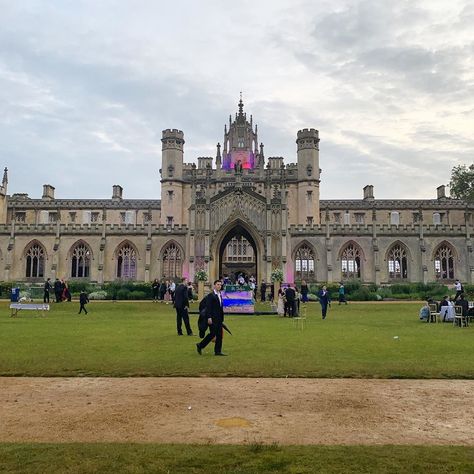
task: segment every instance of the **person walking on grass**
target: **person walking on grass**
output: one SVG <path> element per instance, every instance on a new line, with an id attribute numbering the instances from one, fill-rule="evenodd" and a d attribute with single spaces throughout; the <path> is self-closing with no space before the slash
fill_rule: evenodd
<path id="1" fill-rule="evenodd" d="M 321 290 L 319 291 L 318 296 L 322 311 L 322 317 L 323 321 L 326 318 L 328 305 L 330 305 L 330 298 L 329 293 L 326 286 L 323 286 Z"/>
<path id="2" fill-rule="evenodd" d="M 88 310 L 87 312 L 85 305 L 90 302 L 89 301 L 88 296 L 84 290 L 81 292 L 79 297 L 80 307 L 78 314 L 81 314 L 82 310 L 84 310 L 85 314 L 88 314 Z"/>
<path id="3" fill-rule="evenodd" d="M 184 323 L 188 337 L 193 335 L 190 325 L 188 312 L 189 306 L 188 290 L 187 285 L 187 278 L 182 278 L 181 283 L 176 287 L 174 299 L 174 303 L 176 311 L 177 331 L 178 336 L 183 336 L 182 327 L 182 323 Z"/>
<path id="4" fill-rule="evenodd" d="M 202 340 L 201 342 L 196 344 L 198 354 L 201 355 L 204 348 L 215 338 L 215 346 L 214 351 L 216 356 L 225 356 L 226 354 L 222 353 L 223 327 L 224 315 L 221 291 L 222 284 L 221 280 L 215 280 L 213 291 L 206 296 L 206 311 L 207 321 L 210 331 Z"/>
<path id="5" fill-rule="evenodd" d="M 338 297 L 339 305 L 343 303 L 345 303 L 347 306 L 347 301 L 345 297 L 345 289 L 343 284 L 341 281 L 338 291 Z"/>

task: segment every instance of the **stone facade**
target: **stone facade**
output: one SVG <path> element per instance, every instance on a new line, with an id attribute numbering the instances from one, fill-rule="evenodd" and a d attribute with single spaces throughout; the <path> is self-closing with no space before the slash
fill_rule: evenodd
<path id="1" fill-rule="evenodd" d="M 474 261 L 471 236 L 474 224 L 474 204 L 445 197 L 444 185 L 438 188 L 435 200 L 375 200 L 373 186 L 367 185 L 360 200 L 320 200 L 319 132 L 312 128 L 297 132 L 297 163 L 285 164 L 282 157 L 264 157 L 264 145 L 258 143 L 257 126 L 245 115 L 241 99 L 236 114 L 225 127 L 223 145 L 218 144 L 215 157 L 198 157 L 198 165 L 184 162 L 184 133 L 171 128 L 162 132 L 161 200 L 124 200 L 122 186 L 114 185 L 111 200 L 93 200 L 56 199 L 53 185 L 44 185 L 42 199 L 30 199 L 27 194 L 7 195 L 8 180 L 6 169 L 0 189 L 0 280 L 25 281 L 41 281 L 45 278 L 86 278 L 100 282 L 122 279 L 149 281 L 155 278 L 185 276 L 192 278 L 198 269 L 207 270 L 210 281 L 225 273 L 254 273 L 259 281 L 269 280 L 273 268 L 282 268 L 287 282 L 305 279 L 311 281 L 339 281 L 358 277 L 362 282 L 389 283 L 394 281 L 425 282 L 458 278 L 467 283 L 474 283 Z"/>

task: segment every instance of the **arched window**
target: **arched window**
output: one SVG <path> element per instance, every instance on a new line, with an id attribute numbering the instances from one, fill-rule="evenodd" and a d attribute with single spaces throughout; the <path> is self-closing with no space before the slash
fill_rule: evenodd
<path id="1" fill-rule="evenodd" d="M 353 243 L 348 243 L 341 253 L 341 266 L 342 276 L 344 279 L 351 278 L 361 278 L 361 252 L 359 247 Z"/>
<path id="2" fill-rule="evenodd" d="M 229 242 L 226 247 L 224 251 L 223 258 L 223 263 L 249 262 L 253 262 L 255 261 L 253 248 L 250 243 L 245 237 L 240 235 L 241 236 L 234 236 Z"/>
<path id="3" fill-rule="evenodd" d="M 297 250 L 295 254 L 295 280 L 314 280 L 315 274 L 315 258 L 314 254 L 312 250 L 307 244 L 302 244 Z"/>
<path id="4" fill-rule="evenodd" d="M 119 249 L 117 253 L 117 278 L 128 279 L 136 279 L 136 252 L 134 248 L 128 243 L 124 243 Z"/>
<path id="5" fill-rule="evenodd" d="M 85 243 L 81 242 L 76 244 L 72 251 L 71 264 L 71 278 L 88 278 L 90 275 L 90 267 L 91 253 L 89 247 Z"/>
<path id="6" fill-rule="evenodd" d="M 183 256 L 180 248 L 174 243 L 170 243 L 165 249 L 163 253 L 163 277 L 168 278 L 182 277 L 182 266 Z"/>
<path id="7" fill-rule="evenodd" d="M 26 272 L 25 274 L 27 278 L 39 278 L 44 277 L 45 252 L 43 247 L 38 243 L 32 243 L 26 252 Z"/>
<path id="8" fill-rule="evenodd" d="M 435 277 L 438 279 L 443 279 L 453 280 L 455 275 L 454 258 L 454 254 L 452 249 L 448 244 L 443 244 L 438 247 L 435 253 L 434 261 Z"/>
<path id="9" fill-rule="evenodd" d="M 388 270 L 390 279 L 406 279 L 408 275 L 407 274 L 407 254 L 406 249 L 403 245 L 399 244 L 394 244 L 390 249 L 388 253 Z"/>

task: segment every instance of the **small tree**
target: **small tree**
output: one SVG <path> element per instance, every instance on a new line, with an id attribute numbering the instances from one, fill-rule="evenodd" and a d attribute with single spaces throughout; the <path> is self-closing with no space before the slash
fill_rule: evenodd
<path id="1" fill-rule="evenodd" d="M 452 169 L 451 176 L 451 180 L 449 184 L 450 188 L 450 192 L 451 196 L 460 199 L 468 201 L 474 201 L 474 164 L 472 164 L 468 167 L 465 165 L 460 165 L 456 166 Z"/>

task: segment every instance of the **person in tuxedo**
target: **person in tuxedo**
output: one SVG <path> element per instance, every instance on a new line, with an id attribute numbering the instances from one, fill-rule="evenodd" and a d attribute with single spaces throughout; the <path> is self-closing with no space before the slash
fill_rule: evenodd
<path id="1" fill-rule="evenodd" d="M 188 337 L 193 335 L 190 325 L 188 312 L 189 304 L 187 284 L 187 279 L 183 277 L 180 283 L 176 288 L 174 295 L 174 303 L 176 311 L 177 329 L 177 333 L 179 336 L 183 335 L 182 328 L 182 323 L 184 323 Z"/>
<path id="2" fill-rule="evenodd" d="M 222 345 L 223 327 L 224 315 L 222 297 L 221 292 L 222 284 L 221 280 L 214 280 L 213 291 L 206 296 L 206 311 L 207 321 L 210 331 L 202 340 L 201 342 L 196 344 L 198 354 L 201 355 L 203 350 L 212 340 L 215 336 L 215 346 L 214 351 L 216 356 L 225 356 L 226 354 L 222 353 Z"/>
<path id="3" fill-rule="evenodd" d="M 44 285 L 44 303 L 50 303 L 50 290 L 52 289 L 51 282 L 50 284 L 51 279 L 49 278 L 47 278 L 47 280 Z"/>
<path id="4" fill-rule="evenodd" d="M 295 316 L 296 308 L 296 292 L 292 285 L 293 284 L 289 284 L 285 291 L 285 297 L 287 309 L 288 317 L 293 317 Z"/>
<path id="5" fill-rule="evenodd" d="M 329 293 L 327 290 L 326 286 L 323 286 L 321 290 L 318 293 L 319 302 L 320 302 L 322 310 L 322 317 L 323 321 L 326 318 L 328 305 L 330 304 L 330 298 Z"/>

